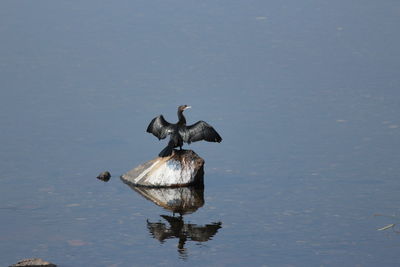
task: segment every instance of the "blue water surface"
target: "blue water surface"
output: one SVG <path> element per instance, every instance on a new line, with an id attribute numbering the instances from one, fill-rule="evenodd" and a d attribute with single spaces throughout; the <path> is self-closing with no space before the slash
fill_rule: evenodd
<path id="1" fill-rule="evenodd" d="M 62 266 L 394 266 L 400 263 L 400 236 L 395 225 L 385 230 L 377 230 L 400 221 L 400 77 L 400 1 L 223 1 L 4 1 L 0 2 L 0 223 L 0 266 L 8 266 L 24 258 L 39 257 Z M 150 119 L 162 113 L 169 122 L 175 122 L 177 105 L 189 104 L 193 108 L 185 112 L 189 124 L 203 119 L 215 127 L 224 140 L 220 144 L 200 142 L 187 146 L 205 159 L 204 204 L 193 213 L 174 218 L 171 212 L 144 198 L 120 180 L 119 176 L 137 165 L 155 157 L 166 143 L 145 132 Z M 163 239 L 154 234 L 153 226 L 171 233 L 172 229 L 190 229 Z M 191 231 L 200 232 L 216 224 L 206 240 L 199 240 Z M 96 176 L 107 169 L 114 176 L 106 183 L 97 180 Z"/>

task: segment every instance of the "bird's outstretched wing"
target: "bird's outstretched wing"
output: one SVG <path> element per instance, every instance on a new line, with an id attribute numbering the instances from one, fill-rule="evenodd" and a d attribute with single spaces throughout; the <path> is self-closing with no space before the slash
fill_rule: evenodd
<path id="1" fill-rule="evenodd" d="M 147 129 L 147 133 L 151 133 L 159 139 L 163 139 L 167 137 L 166 136 L 172 132 L 172 125 L 168 122 L 166 121 L 162 115 L 159 115 L 159 116 L 153 119 L 150 123 Z"/>
<path id="2" fill-rule="evenodd" d="M 222 139 L 220 136 L 212 126 L 207 123 L 203 121 L 198 121 L 198 122 L 192 125 L 180 129 L 180 134 L 182 137 L 183 141 L 189 143 L 198 141 L 203 140 L 210 142 L 218 142 L 218 143 L 222 141 Z"/>

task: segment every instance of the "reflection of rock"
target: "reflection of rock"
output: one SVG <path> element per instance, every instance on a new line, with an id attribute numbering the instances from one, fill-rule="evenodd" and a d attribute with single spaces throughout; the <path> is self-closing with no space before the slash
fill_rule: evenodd
<path id="1" fill-rule="evenodd" d="M 185 224 L 182 217 L 176 217 L 161 215 L 169 224 L 169 228 L 165 223 L 159 222 L 154 223 L 147 221 L 147 227 L 154 238 L 158 239 L 162 244 L 166 239 L 179 238 L 178 250 L 181 254 L 185 255 L 185 250 L 184 246 L 187 240 L 188 241 L 205 242 L 211 239 L 217 232 L 221 227 L 221 222 L 203 225 L 189 224 Z"/>
<path id="2" fill-rule="evenodd" d="M 222 223 L 220 222 L 212 223 L 204 225 L 188 224 L 184 223 L 182 215 L 192 213 L 204 205 L 204 184 L 202 183 L 195 186 L 181 187 L 164 187 L 160 188 L 136 186 L 122 177 L 120 178 L 135 191 L 155 204 L 175 213 L 179 213 L 180 217 L 161 215 L 168 223 L 147 221 L 147 227 L 152 236 L 162 243 L 167 239 L 177 238 L 179 240 L 178 245 L 178 251 L 181 255 L 182 258 L 186 258 L 187 256 L 184 246 L 187 241 L 205 242 L 211 239 L 221 227 Z"/>
<path id="3" fill-rule="evenodd" d="M 202 186 L 193 187 L 193 186 L 188 187 L 168 188 L 158 188 L 136 187 L 132 185 L 128 184 L 132 189 L 147 199 L 162 207 L 175 213 L 184 214 L 192 213 L 204 205 L 204 187 Z"/>
<path id="4" fill-rule="evenodd" d="M 165 157 L 158 157 L 143 164 L 142 164 L 126 173 L 121 176 L 122 179 L 127 182 L 138 186 L 157 187 L 174 187 L 191 185 L 203 183 L 204 170 L 203 170 L 204 160 L 191 150 L 174 150 L 174 152 L 171 156 Z"/>

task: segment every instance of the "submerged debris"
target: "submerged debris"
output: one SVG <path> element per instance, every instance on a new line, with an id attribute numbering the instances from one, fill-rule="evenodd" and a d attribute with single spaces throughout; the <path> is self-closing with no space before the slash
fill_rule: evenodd
<path id="1" fill-rule="evenodd" d="M 394 227 L 396 225 L 394 224 L 391 224 L 387 225 L 381 228 L 380 228 L 376 230 L 381 231 L 389 229 Z"/>
<path id="2" fill-rule="evenodd" d="M 110 172 L 106 171 L 105 171 L 101 173 L 96 177 L 100 180 L 105 181 L 103 182 L 108 182 L 111 176 Z"/>
<path id="3" fill-rule="evenodd" d="M 392 229 L 392 231 L 398 234 L 400 234 L 400 231 L 396 229 L 396 225 L 397 226 L 400 224 L 398 223 L 392 223 L 390 224 L 389 224 L 380 228 L 376 229 L 378 231 L 382 231 L 390 229 Z M 395 219 L 396 221 L 400 218 L 398 216 L 392 215 L 376 214 L 374 214 L 374 216 L 378 216 L 391 218 L 392 220 Z"/>

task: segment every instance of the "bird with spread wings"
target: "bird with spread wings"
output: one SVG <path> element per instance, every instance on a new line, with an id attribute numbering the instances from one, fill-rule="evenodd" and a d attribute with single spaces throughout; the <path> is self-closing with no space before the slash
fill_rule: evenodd
<path id="1" fill-rule="evenodd" d="M 184 105 L 178 107 L 178 122 L 174 124 L 168 123 L 164 118 L 162 114 L 152 120 L 147 128 L 147 132 L 151 133 L 159 139 L 159 140 L 164 139 L 169 135 L 170 139 L 168 144 L 159 154 L 160 157 L 164 157 L 172 155 L 173 148 L 180 147 L 181 150 L 184 142 L 190 144 L 190 143 L 203 140 L 210 142 L 221 142 L 222 138 L 212 126 L 207 123 L 203 121 L 199 121 L 192 125 L 187 126 L 185 117 L 183 115 L 183 111 L 191 107 L 190 106 Z"/>

